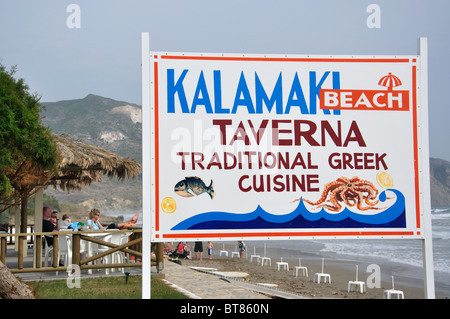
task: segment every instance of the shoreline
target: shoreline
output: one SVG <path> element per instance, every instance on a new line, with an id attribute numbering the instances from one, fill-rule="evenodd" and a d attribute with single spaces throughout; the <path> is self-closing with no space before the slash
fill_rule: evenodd
<path id="1" fill-rule="evenodd" d="M 424 299 L 424 279 L 411 276 L 411 266 L 385 261 L 378 261 L 379 268 L 377 273 L 381 276 L 375 276 L 376 269 L 367 268 L 373 262 L 357 260 L 340 255 L 331 256 L 328 254 L 302 253 L 301 260 L 302 266 L 306 266 L 308 270 L 308 277 L 295 277 L 294 267 L 299 265 L 299 258 L 292 258 L 291 249 L 277 249 L 275 256 L 267 254 L 271 259 L 272 266 L 262 266 L 257 263 L 255 258 L 251 263 L 250 258 L 253 253 L 253 246 L 248 247 L 243 259 L 237 258 L 231 258 L 231 252 L 236 251 L 235 244 L 215 243 L 212 261 L 208 259 L 206 243 L 203 244 L 203 257 L 201 261 L 195 259 L 195 254 L 193 250 L 194 243 L 188 241 L 191 251 L 191 259 L 181 259 L 182 266 L 215 268 L 219 271 L 240 271 L 249 274 L 247 280 L 251 283 L 261 283 L 276 284 L 278 288 L 307 298 L 360 299 L 383 299 L 384 290 L 392 289 L 391 275 L 394 274 L 395 290 L 402 290 L 406 299 Z M 358 280 L 366 282 L 366 292 L 362 294 L 358 292 L 347 292 L 348 282 L 356 280 L 356 265 L 358 265 Z M 445 299 L 450 297 L 450 284 L 441 284 L 435 272 L 436 294 L 436 299 Z M 324 273 L 331 274 L 331 284 L 325 283 L 320 284 L 313 282 L 314 274 L 321 272 L 322 258 L 324 258 Z M 289 271 L 277 271 L 275 267 L 282 257 L 289 265 Z M 219 251 L 223 249 L 222 244 L 229 253 L 228 257 L 219 255 Z M 378 285 L 375 278 L 380 278 Z M 447 273 L 444 277 L 450 277 Z M 368 285 L 376 286 L 372 288 Z"/>

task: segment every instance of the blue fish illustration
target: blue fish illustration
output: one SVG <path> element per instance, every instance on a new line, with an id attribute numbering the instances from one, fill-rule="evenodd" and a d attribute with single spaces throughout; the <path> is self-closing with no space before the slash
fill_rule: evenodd
<path id="1" fill-rule="evenodd" d="M 213 188 L 214 184 L 212 180 L 209 186 L 205 185 L 201 178 L 194 176 L 192 177 L 187 177 L 183 180 L 177 183 L 174 188 L 175 193 L 183 197 L 191 197 L 200 195 L 203 193 L 208 193 L 212 200 L 215 194 Z"/>

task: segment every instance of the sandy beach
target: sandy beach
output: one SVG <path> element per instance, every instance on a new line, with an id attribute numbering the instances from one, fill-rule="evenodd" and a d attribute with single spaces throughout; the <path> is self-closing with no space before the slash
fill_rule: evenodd
<path id="1" fill-rule="evenodd" d="M 231 252 L 235 250 L 235 245 L 225 245 L 225 249 L 229 251 L 229 256 L 219 256 L 219 252 L 222 248 L 222 244 L 219 244 L 220 248 L 215 249 L 212 260 L 208 260 L 205 242 L 202 260 L 195 260 L 195 252 L 191 251 L 193 259 L 181 259 L 183 266 L 215 268 L 219 271 L 241 271 L 250 275 L 245 279 L 251 283 L 258 283 L 275 284 L 279 288 L 307 298 L 337 298 L 360 299 L 382 299 L 384 290 L 393 288 L 389 276 L 381 276 L 379 287 L 367 288 L 365 293 L 347 292 L 348 282 L 355 280 L 356 272 L 356 264 L 353 260 L 326 259 L 324 273 L 330 274 L 332 283 L 313 283 L 314 273 L 321 273 L 322 259 L 319 255 L 302 257 L 302 266 L 308 267 L 308 277 L 295 277 L 294 267 L 298 265 L 298 259 L 288 258 L 283 257 L 283 262 L 289 262 L 289 271 L 276 271 L 276 264 L 281 258 L 271 258 L 272 266 L 262 266 L 257 263 L 255 258 L 251 263 L 250 258 L 252 252 L 247 251 L 246 258 L 231 258 Z M 395 276 L 395 289 L 402 290 L 406 299 L 424 299 L 423 280 L 401 276 Z M 372 274 L 365 271 L 369 264 L 358 263 L 359 271 L 359 280 L 373 285 L 374 281 L 367 278 Z M 402 265 L 391 264 L 393 265 L 383 265 L 383 271 L 389 273 L 407 273 L 406 269 L 401 269 Z M 436 298 L 442 299 L 450 296 L 446 289 L 436 290 Z M 187 243 L 193 249 L 193 243 Z"/>

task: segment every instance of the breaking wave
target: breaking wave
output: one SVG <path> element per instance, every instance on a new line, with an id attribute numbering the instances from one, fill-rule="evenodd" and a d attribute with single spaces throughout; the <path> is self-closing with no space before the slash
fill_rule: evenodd
<path id="1" fill-rule="evenodd" d="M 355 213 L 346 207 L 339 213 L 329 213 L 323 208 L 317 212 L 312 212 L 307 209 L 301 199 L 298 205 L 291 213 L 281 215 L 271 214 L 258 205 L 254 211 L 247 213 L 237 213 L 217 211 L 202 213 L 191 217 L 181 222 L 172 228 L 172 230 L 185 230 L 202 229 L 206 230 L 219 229 L 269 229 L 273 228 L 286 229 L 317 228 L 406 228 L 405 205 L 405 199 L 402 193 L 395 189 L 389 189 L 381 192 L 379 198 L 381 202 L 386 202 L 386 191 L 393 192 L 396 196 L 395 202 L 389 207 L 379 213 L 371 214 L 367 214 Z"/>

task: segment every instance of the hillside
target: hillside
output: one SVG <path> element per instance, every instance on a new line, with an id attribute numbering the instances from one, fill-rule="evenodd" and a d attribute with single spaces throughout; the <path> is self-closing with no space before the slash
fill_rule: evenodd
<path id="1" fill-rule="evenodd" d="M 430 163 L 431 197 L 431 202 L 433 207 L 442 206 L 450 206 L 450 162 L 440 159 L 430 158 Z"/>
<path id="2" fill-rule="evenodd" d="M 102 147 L 123 156 L 126 156 L 139 162 L 142 160 L 141 146 L 142 126 L 142 122 L 141 107 L 131 103 L 118 101 L 90 94 L 82 99 L 61 101 L 48 103 L 43 103 L 45 110 L 41 113 L 43 124 L 49 126 L 54 132 L 68 134 L 71 138 Z"/>
<path id="3" fill-rule="evenodd" d="M 70 100 L 47 103 L 43 103 L 44 109 L 41 115 L 43 124 L 50 127 L 53 132 L 67 135 L 74 139 L 98 146 L 135 160 L 140 163 L 142 162 L 141 140 L 142 132 L 142 120 L 141 107 L 131 103 L 119 101 L 90 94 L 82 99 Z M 121 180 L 105 177 L 101 183 L 96 183 L 78 192 L 69 193 L 47 188 L 46 193 L 53 196 L 62 201 L 80 204 L 89 210 L 94 207 L 98 208 L 103 212 L 110 215 L 116 215 L 129 214 L 141 211 L 142 203 L 142 178 Z"/>
<path id="4" fill-rule="evenodd" d="M 99 146 L 135 160 L 141 163 L 142 159 L 141 147 L 142 123 L 141 107 L 131 103 L 119 101 L 90 94 L 82 99 L 71 100 L 48 103 L 43 103 L 46 109 L 42 114 L 44 124 L 50 127 L 54 132 L 68 134 L 71 138 Z M 54 196 L 59 200 L 83 205 L 87 209 L 97 207 L 106 214 L 117 215 L 137 212 L 141 210 L 142 203 L 141 178 L 120 182 L 116 179 L 110 179 L 105 177 L 103 182 L 94 184 L 90 187 L 74 193 L 61 192 L 48 188 L 45 192 Z M 430 158 L 431 174 L 431 196 L 432 206 L 450 206 L 450 162 L 440 159 Z"/>

